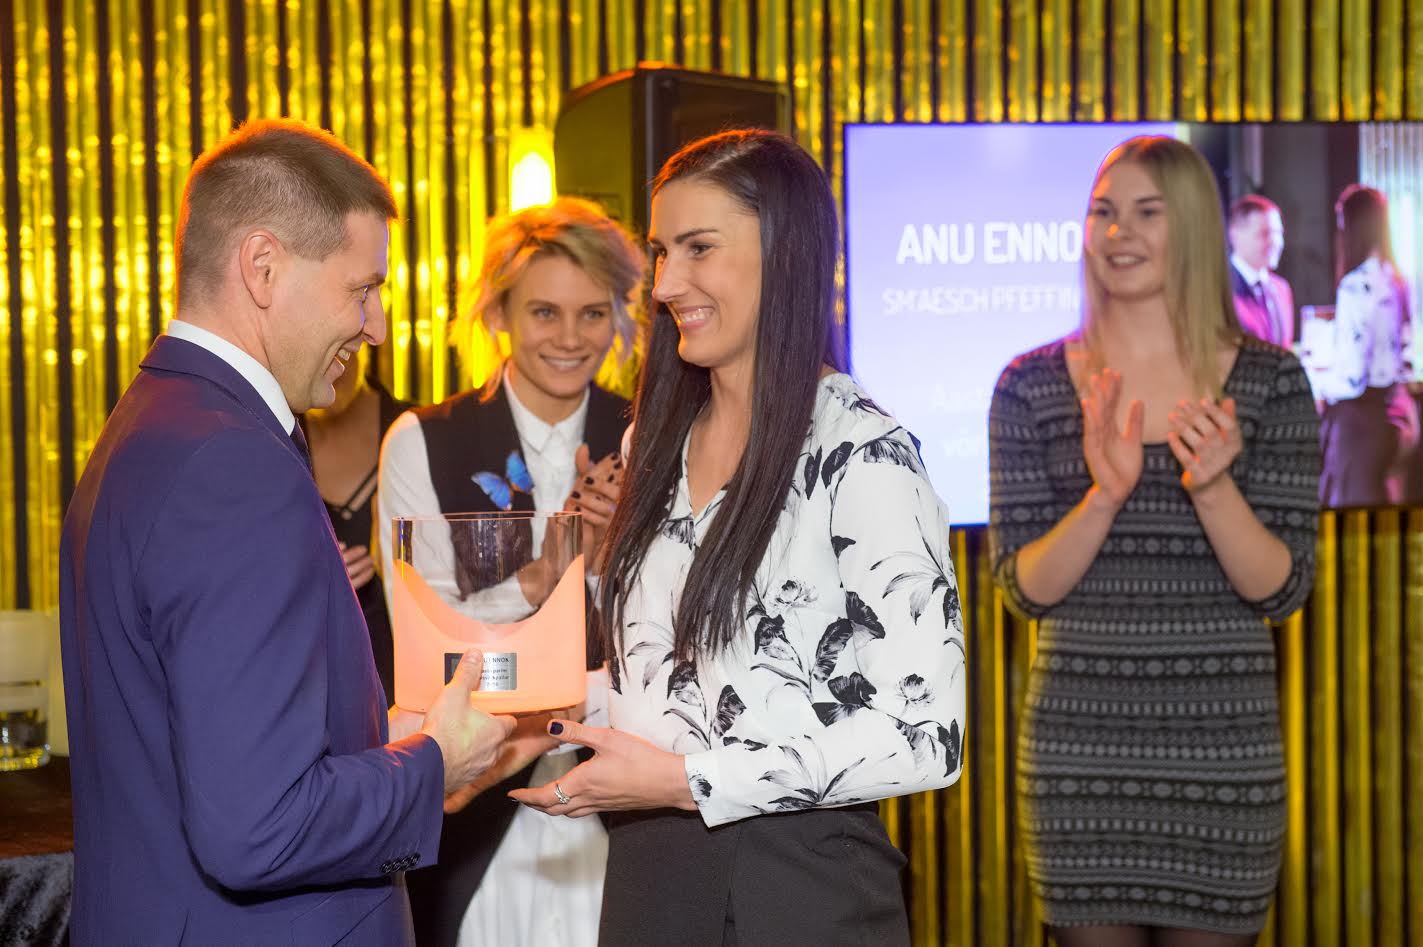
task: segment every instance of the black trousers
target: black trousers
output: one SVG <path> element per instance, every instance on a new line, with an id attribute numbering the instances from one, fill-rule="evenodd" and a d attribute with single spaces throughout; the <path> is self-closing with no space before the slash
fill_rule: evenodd
<path id="1" fill-rule="evenodd" d="M 1388 477 L 1400 449 L 1400 428 L 1395 422 L 1395 399 L 1398 393 L 1393 386 L 1385 388 L 1367 388 L 1359 398 L 1338 402 L 1326 407 L 1321 419 L 1321 442 L 1323 465 L 1320 482 L 1321 502 L 1325 507 L 1381 506 L 1389 504 Z"/>
<path id="2" fill-rule="evenodd" d="M 696 813 L 654 811 L 609 819 L 609 857 L 600 928 L 601 946 L 672 945 L 679 947 L 755 947 L 762 945 L 859 945 L 889 947 L 909 944 L 907 917 L 900 877 L 906 859 L 889 841 L 873 803 L 851 807 L 759 816 L 709 830 Z"/>

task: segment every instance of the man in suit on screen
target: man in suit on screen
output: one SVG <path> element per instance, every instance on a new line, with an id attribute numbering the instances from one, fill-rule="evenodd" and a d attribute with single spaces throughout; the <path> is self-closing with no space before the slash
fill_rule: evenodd
<path id="1" fill-rule="evenodd" d="M 1296 336 L 1293 294 L 1289 283 L 1275 272 L 1284 246 L 1284 228 L 1279 208 L 1265 197 L 1252 194 L 1241 197 L 1231 206 L 1228 218 L 1232 289 L 1236 310 L 1243 329 L 1249 334 L 1287 348 L 1291 347 Z"/>
<path id="2" fill-rule="evenodd" d="M 388 222 L 398 214 L 390 190 L 368 165 L 329 135 L 294 122 L 251 122 L 199 158 L 188 179 L 177 231 L 178 310 L 105 425 L 65 517 L 61 555 L 61 616 L 65 687 L 69 706 L 75 840 L 73 941 L 86 944 L 404 944 L 413 942 L 403 871 L 435 860 L 445 795 L 490 767 L 513 722 L 473 710 L 468 695 L 480 678 L 481 656 L 471 651 L 429 712 L 393 743 L 366 628 L 316 486 L 294 413 L 332 403 L 333 386 L 362 343 L 379 344 L 386 333 L 380 291 L 387 269 Z"/>

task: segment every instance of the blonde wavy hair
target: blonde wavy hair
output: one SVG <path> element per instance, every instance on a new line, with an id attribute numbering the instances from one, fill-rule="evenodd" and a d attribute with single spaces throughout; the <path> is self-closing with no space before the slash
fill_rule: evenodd
<path id="1" fill-rule="evenodd" d="M 1168 228 L 1165 294 L 1177 350 L 1200 391 L 1219 398 L 1222 386 L 1217 355 L 1222 344 L 1239 344 L 1242 333 L 1233 302 L 1228 266 L 1228 255 L 1221 201 L 1213 172 L 1205 158 L 1190 144 L 1165 136 L 1137 136 L 1117 146 L 1104 159 L 1094 179 L 1093 192 L 1103 176 L 1115 165 L 1131 161 L 1145 170 L 1163 197 Z M 1083 256 L 1084 303 L 1082 336 L 1093 371 L 1102 368 L 1102 326 L 1093 316 L 1103 308 L 1105 293 Z"/>
<path id="2" fill-rule="evenodd" d="M 618 376 L 620 367 L 634 354 L 638 341 L 638 318 L 632 302 L 645 272 L 646 259 L 627 232 L 592 201 L 561 196 L 550 204 L 530 208 L 492 220 L 486 231 L 483 258 L 473 294 L 473 301 L 451 325 L 449 339 L 485 400 L 497 392 L 509 347 L 489 323 L 488 314 L 506 305 L 508 293 L 536 258 L 560 255 L 581 268 L 592 280 L 608 289 L 615 339 L 595 380 L 606 387 Z"/>

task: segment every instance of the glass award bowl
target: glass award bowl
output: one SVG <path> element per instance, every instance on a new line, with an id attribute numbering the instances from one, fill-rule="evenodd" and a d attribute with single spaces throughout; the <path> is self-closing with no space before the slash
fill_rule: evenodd
<path id="1" fill-rule="evenodd" d="M 475 646 L 485 654 L 481 685 L 471 696 L 476 707 L 490 713 L 520 713 L 566 708 L 583 702 L 586 691 L 586 642 L 584 560 L 579 550 L 580 513 L 510 513 L 402 517 L 393 519 L 392 623 L 394 644 L 395 704 L 407 710 L 426 712 L 468 649 Z"/>

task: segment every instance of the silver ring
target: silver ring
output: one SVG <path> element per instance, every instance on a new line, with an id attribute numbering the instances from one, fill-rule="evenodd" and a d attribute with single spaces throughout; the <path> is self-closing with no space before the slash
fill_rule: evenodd
<path id="1" fill-rule="evenodd" d="M 571 797 L 564 792 L 558 782 L 555 780 L 554 787 L 554 792 L 557 799 L 560 804 L 567 805 L 571 803 Z"/>

